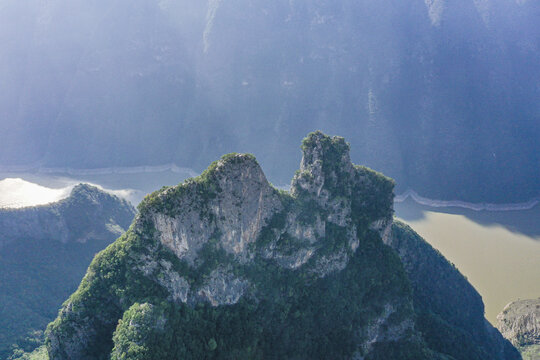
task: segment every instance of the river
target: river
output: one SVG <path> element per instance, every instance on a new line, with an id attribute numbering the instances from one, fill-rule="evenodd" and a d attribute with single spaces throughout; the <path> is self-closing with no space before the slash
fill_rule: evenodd
<path id="1" fill-rule="evenodd" d="M 486 317 L 492 324 L 496 324 L 496 317 L 506 304 L 514 300 L 540 297 L 540 205 L 524 210 L 492 211 L 482 210 L 478 211 L 455 207 L 431 207 L 419 204 L 410 199 L 395 205 L 396 216 L 407 223 L 434 247 L 438 250 L 462 272 L 481 295 L 485 304 Z"/>

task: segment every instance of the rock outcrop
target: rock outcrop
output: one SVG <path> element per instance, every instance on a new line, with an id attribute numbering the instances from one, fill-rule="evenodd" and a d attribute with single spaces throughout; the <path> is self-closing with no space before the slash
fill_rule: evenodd
<path id="1" fill-rule="evenodd" d="M 540 359 L 540 298 L 536 299 L 519 300 L 509 303 L 497 317 L 498 322 L 497 327 L 503 336 L 507 339 L 522 352 L 523 358 L 527 360 Z"/>
<path id="2" fill-rule="evenodd" d="M 139 205 L 139 212 L 128 232 L 96 257 L 76 292 L 66 301 L 57 318 L 47 329 L 47 347 L 51 359 L 194 358 L 255 358 L 416 359 L 448 359 L 447 354 L 437 343 L 430 344 L 417 329 L 413 292 L 404 267 L 396 251 L 386 245 L 391 235 L 393 192 L 394 181 L 374 171 L 351 163 L 348 144 L 341 137 L 330 137 L 316 131 L 302 141 L 303 156 L 300 168 L 293 178 L 290 192 L 276 190 L 270 185 L 253 156 L 244 154 L 230 154 L 213 163 L 201 176 L 151 194 Z M 483 312 L 475 309 L 470 318 L 483 326 Z M 450 327 L 466 326 L 459 317 Z M 485 345 L 480 340 L 472 344 L 472 351 Z"/>

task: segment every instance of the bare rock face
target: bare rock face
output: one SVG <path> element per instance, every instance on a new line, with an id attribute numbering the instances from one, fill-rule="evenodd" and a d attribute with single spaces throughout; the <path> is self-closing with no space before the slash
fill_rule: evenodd
<path id="1" fill-rule="evenodd" d="M 175 205 L 150 207 L 142 216 L 148 217 L 156 230 L 157 240 L 169 249 L 180 259 L 196 268 L 199 261 L 199 251 L 212 243 L 242 263 L 249 263 L 261 252 L 266 259 L 272 259 L 283 268 L 296 269 L 302 266 L 309 266 L 313 274 L 323 277 L 333 272 L 343 270 L 359 244 L 357 222 L 353 215 L 367 209 L 367 201 L 361 196 L 365 193 L 381 191 L 382 205 L 371 220 L 376 226 L 370 226 L 384 236 L 388 231 L 392 213 L 392 187 L 381 190 L 372 185 L 374 172 L 352 165 L 349 154 L 349 145 L 340 137 L 329 137 L 320 132 L 314 132 L 303 142 L 303 156 L 300 169 L 293 179 L 290 194 L 281 193 L 271 186 L 253 156 L 244 154 L 231 154 L 214 163 L 198 180 L 189 180 L 180 186 L 167 189 L 156 195 L 156 202 Z M 343 246 L 335 247 L 331 253 L 317 254 L 324 245 L 328 226 L 339 233 Z M 221 296 L 212 297 L 212 287 L 206 288 L 203 292 L 216 306 L 221 304 Z M 256 243 L 264 236 L 264 247 Z M 281 224 L 269 224 L 280 217 Z"/>
<path id="2" fill-rule="evenodd" d="M 540 354 L 540 298 L 537 299 L 519 300 L 509 303 L 497 317 L 498 322 L 497 327 L 503 336 L 521 351 L 524 359 L 537 359 Z"/>
<path id="3" fill-rule="evenodd" d="M 209 352 L 218 351 L 227 358 L 262 358 L 411 359 L 418 360 L 447 359 L 448 349 L 430 348 L 441 343 L 436 337 L 440 332 L 463 336 L 459 325 L 484 328 L 482 301 L 476 293 L 469 294 L 475 310 L 461 319 L 449 313 L 455 309 L 438 303 L 429 308 L 440 311 L 447 326 L 430 338 L 418 331 L 412 284 L 417 293 L 437 291 L 446 295 L 443 280 L 430 287 L 418 279 L 430 269 L 417 269 L 416 242 L 407 234 L 405 243 L 392 236 L 393 181 L 377 172 L 351 163 L 348 144 L 341 138 L 313 132 L 304 139 L 301 165 L 291 182 L 291 192 L 279 191 L 270 185 L 254 157 L 247 154 L 230 154 L 213 163 L 204 173 L 177 186 L 165 188 L 147 196 L 139 207 L 139 212 L 128 232 L 95 258 L 79 288 L 69 299 L 47 331 L 47 348 L 51 359 L 142 358 L 210 358 Z M 468 343 L 477 359 L 486 354 L 482 340 Z M 438 261 L 441 279 L 452 274 L 442 256 Z M 465 294 L 468 290 L 465 279 L 459 279 Z M 506 360 L 515 358 L 496 355 L 491 359 Z M 432 260 L 432 250 L 423 252 Z"/>
<path id="4" fill-rule="evenodd" d="M 155 230 L 155 240 L 173 252 L 179 260 L 184 261 L 196 270 L 203 261 L 199 255 L 205 247 L 217 247 L 240 263 L 249 265 L 258 254 L 284 268 L 297 269 L 303 266 L 309 267 L 312 274 L 321 277 L 344 269 L 359 243 L 356 221 L 351 217 L 354 203 L 345 196 L 335 197 L 335 191 L 352 196 L 356 182 L 366 180 L 358 176 L 358 170 L 350 162 L 348 144 L 341 138 L 331 138 L 321 133 L 315 133 L 306 141 L 300 172 L 294 177 L 291 194 L 281 193 L 270 185 L 257 162 L 251 155 L 231 154 L 214 163 L 200 179 L 190 180 L 177 187 L 169 188 L 156 195 L 156 204 L 174 204 L 174 206 L 149 206 L 147 210 L 141 212 L 141 217 L 147 217 Z M 168 290 L 171 298 L 184 302 L 208 301 L 214 306 L 236 303 L 248 287 L 249 281 L 231 277 L 216 268 L 209 276 L 211 281 L 192 290 L 185 279 L 154 259 L 156 254 L 142 256 L 139 270 Z M 325 245 L 327 223 L 331 225 L 334 232 L 339 230 L 342 244 L 331 251 L 319 254 Z M 388 224 L 392 211 L 384 211 L 386 216 L 374 222 Z M 322 166 L 324 162 L 337 160 L 337 164 L 331 169 Z M 143 231 L 144 222 L 138 221 L 139 231 Z M 391 191 L 386 197 L 391 204 Z"/>
<path id="5" fill-rule="evenodd" d="M 350 159 L 349 150 L 349 146 L 343 138 L 337 137 L 331 138 L 320 132 L 315 132 L 305 140 L 302 147 L 303 151 L 303 155 L 299 170 L 292 181 L 291 194 L 297 196 L 303 192 L 306 192 L 314 196 L 315 201 L 321 204 L 325 204 L 329 201 L 330 191 L 329 187 L 352 176 L 354 169 Z M 346 192 L 350 192 L 350 185 L 346 188 L 340 190 Z"/>
<path id="6" fill-rule="evenodd" d="M 213 270 L 208 280 L 198 292 L 198 295 L 202 297 L 206 301 L 210 302 L 212 306 L 236 304 L 243 295 L 248 285 L 247 280 L 237 277 L 231 273 L 229 269 L 224 268 Z"/>
<path id="7" fill-rule="evenodd" d="M 269 296 L 281 298 L 280 290 L 273 276 L 297 277 L 307 284 L 343 273 L 365 241 L 375 241 L 375 248 L 384 246 L 380 240 L 392 219 L 393 181 L 371 170 L 351 163 L 348 144 L 340 137 L 330 137 L 315 131 L 302 142 L 303 156 L 300 169 L 293 178 L 290 192 L 280 191 L 270 185 L 255 158 L 248 154 L 229 154 L 216 161 L 200 176 L 173 187 L 165 188 L 146 197 L 139 207 L 139 213 L 128 233 L 96 258 L 80 288 L 72 297 L 48 331 L 48 351 L 53 359 L 91 358 L 104 341 L 116 330 L 116 321 L 130 312 L 129 307 L 140 298 L 146 303 L 149 296 L 156 296 L 178 306 L 207 306 L 219 308 L 247 301 L 258 302 Z M 378 325 L 393 328 L 410 319 L 411 308 L 406 299 L 395 299 L 389 302 L 396 313 L 389 324 L 384 321 Z M 386 309 L 375 306 L 371 316 L 387 319 Z M 99 311 L 99 316 L 87 312 L 103 303 L 115 304 Z M 376 340 L 397 341 L 398 337 L 385 336 L 380 328 Z M 369 337 L 365 330 L 352 332 L 358 340 Z M 125 320 L 116 331 L 131 331 Z M 359 345 L 362 353 L 372 351 Z M 104 292 L 98 299 L 91 294 Z M 291 289 L 286 293 L 290 296 L 297 290 Z"/>
<path id="8" fill-rule="evenodd" d="M 261 231 L 273 214 L 281 210 L 281 203 L 276 190 L 271 187 L 255 159 L 251 155 L 234 154 L 217 162 L 209 175 L 211 183 L 207 199 L 203 199 L 199 191 L 200 183 L 192 181 L 182 185 L 184 192 L 175 200 L 183 205 L 173 217 L 158 211 L 151 214 L 160 241 L 175 253 L 179 259 L 184 259 L 193 265 L 201 247 L 212 239 L 219 238 L 220 245 L 227 253 L 232 254 L 240 261 L 246 262 L 255 255 L 249 251 L 249 245 L 255 242 Z M 159 195 L 162 201 L 166 202 L 177 194 L 172 187 Z"/>
<path id="9" fill-rule="evenodd" d="M 164 259 L 160 262 L 163 267 L 163 271 L 161 272 L 161 276 L 157 279 L 159 283 L 167 289 L 170 295 L 170 299 L 175 302 L 179 302 L 186 303 L 190 294 L 190 285 L 186 278 L 182 276 L 177 272 L 171 269 L 172 264 Z"/>

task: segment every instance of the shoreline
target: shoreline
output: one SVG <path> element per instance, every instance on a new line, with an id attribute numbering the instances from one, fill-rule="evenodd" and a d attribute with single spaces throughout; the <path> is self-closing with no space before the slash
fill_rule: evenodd
<path id="1" fill-rule="evenodd" d="M 410 198 L 418 204 L 431 207 L 438 208 L 458 207 L 475 211 L 515 211 L 530 210 L 540 203 L 540 198 L 534 198 L 526 202 L 498 204 L 488 203 L 474 203 L 458 200 L 440 200 L 423 197 L 413 190 L 409 189 L 403 193 L 395 196 L 393 201 L 396 203 L 401 203 Z"/>

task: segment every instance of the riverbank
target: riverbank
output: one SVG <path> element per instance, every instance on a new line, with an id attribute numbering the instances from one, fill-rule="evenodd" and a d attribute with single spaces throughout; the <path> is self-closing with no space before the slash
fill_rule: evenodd
<path id="1" fill-rule="evenodd" d="M 500 204 L 488 203 L 474 203 L 457 200 L 443 200 L 431 199 L 423 197 L 413 190 L 410 189 L 402 194 L 395 196 L 394 201 L 397 203 L 401 203 L 405 201 L 409 198 L 418 204 L 435 208 L 445 208 L 454 207 L 467 209 L 477 211 L 509 211 L 530 210 L 540 203 L 540 197 L 535 198 L 525 202 Z"/>

